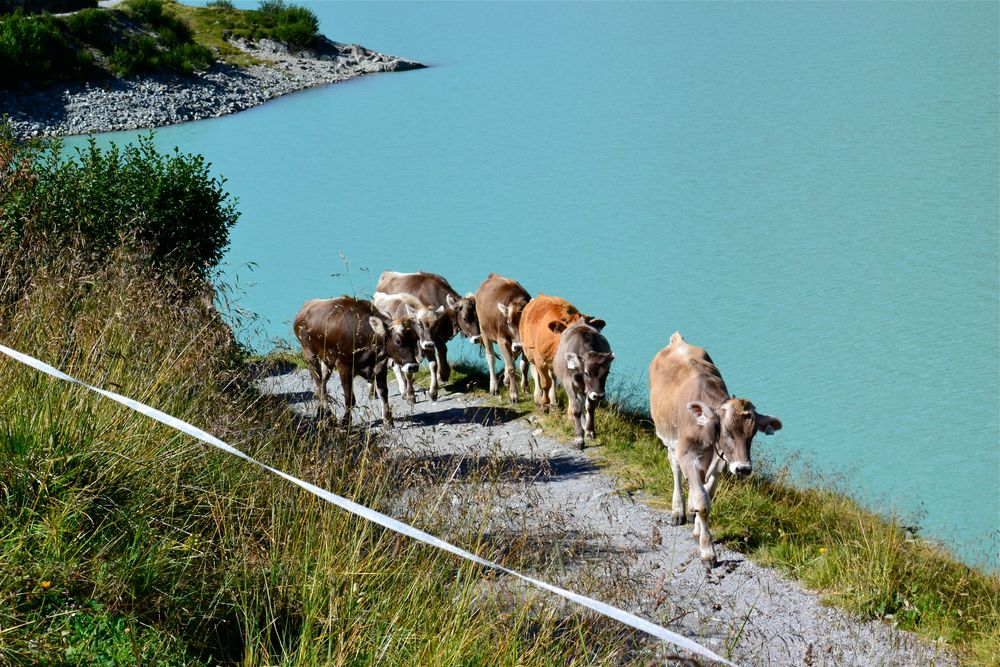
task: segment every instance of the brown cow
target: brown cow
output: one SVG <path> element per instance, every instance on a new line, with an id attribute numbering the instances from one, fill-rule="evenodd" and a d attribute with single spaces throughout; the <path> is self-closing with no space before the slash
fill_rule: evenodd
<path id="1" fill-rule="evenodd" d="M 383 423 L 387 428 L 392 426 L 392 416 L 388 401 L 387 364 L 390 359 L 405 372 L 413 372 L 418 367 L 416 355 L 418 339 L 410 319 L 390 320 L 376 310 L 371 302 L 346 296 L 336 298 L 307 301 L 296 316 L 294 322 L 294 332 L 301 344 L 304 356 L 309 368 L 317 401 L 317 416 L 320 417 L 327 408 L 326 384 L 334 367 L 338 372 L 345 397 L 345 412 L 342 423 L 349 427 L 354 404 L 353 377 L 358 375 L 374 383 L 383 407 Z"/>
<path id="2" fill-rule="evenodd" d="M 490 377 L 490 393 L 495 395 L 499 394 L 495 362 L 495 355 L 492 345 L 494 341 L 498 343 L 505 365 L 505 382 L 509 389 L 511 402 L 516 403 L 518 399 L 518 391 L 514 375 L 514 360 L 521 348 L 519 325 L 522 312 L 531 298 L 529 293 L 516 281 L 491 273 L 479 287 L 475 296 L 482 339 L 486 352 Z M 528 391 L 526 373 L 527 362 L 522 360 L 521 369 L 521 385 L 524 392 Z"/>
<path id="3" fill-rule="evenodd" d="M 433 308 L 444 306 L 449 318 L 442 318 L 434 332 L 436 358 L 439 366 L 440 380 L 446 383 L 450 378 L 450 367 L 447 357 L 447 342 L 460 332 L 469 339 L 472 344 L 477 344 L 480 339 L 480 329 L 477 314 L 475 295 L 469 293 L 463 298 L 451 286 L 445 278 L 437 274 L 425 272 L 407 273 L 384 271 L 380 276 L 375 291 L 387 294 L 411 294 L 424 304 Z"/>
<path id="4" fill-rule="evenodd" d="M 783 427 L 778 418 L 758 413 L 751 401 L 730 395 L 719 370 L 704 349 L 687 344 L 678 331 L 670 338 L 670 344 L 656 355 L 650 364 L 650 409 L 657 435 L 668 449 L 673 475 L 672 524 L 684 524 L 686 517 L 681 482 L 682 473 L 688 484 L 688 496 L 695 513 L 694 537 L 699 540 L 700 556 L 706 567 L 711 568 L 718 564 L 709 528 L 709 519 L 712 490 L 724 466 L 739 477 L 745 477 L 752 472 L 750 450 L 753 437 L 759 430 L 769 435 Z"/>
<path id="5" fill-rule="evenodd" d="M 389 295 L 377 291 L 373 296 L 372 301 L 376 308 L 392 320 L 408 318 L 414 323 L 419 342 L 419 352 L 418 357 L 427 359 L 430 371 L 431 386 L 428 393 L 432 401 L 437 401 L 440 376 L 440 369 L 436 359 L 435 344 L 435 335 L 441 328 L 441 320 L 444 319 L 445 306 L 432 308 L 424 304 L 411 294 L 403 293 Z M 398 365 L 391 364 L 401 392 L 411 403 L 415 402 L 415 396 L 412 373 L 404 374 Z"/>
<path id="6" fill-rule="evenodd" d="M 553 331 L 561 331 L 560 340 L 553 361 L 553 369 L 566 391 L 568 400 L 568 413 L 575 425 L 575 443 L 581 450 L 584 446 L 584 435 L 592 440 L 596 438 L 594 420 L 596 407 L 605 395 L 605 385 L 612 361 L 615 357 L 606 338 L 601 333 L 605 324 L 603 320 L 579 318 L 567 328 L 562 322 L 552 322 Z"/>
<path id="7" fill-rule="evenodd" d="M 544 411 L 548 411 L 549 405 L 557 405 L 555 378 L 552 363 L 559 345 L 561 331 L 582 317 L 588 317 L 582 315 L 575 306 L 563 298 L 541 294 L 533 298 L 523 310 L 519 325 L 519 329 L 524 357 L 531 365 L 531 372 L 534 383 L 534 402 Z"/>

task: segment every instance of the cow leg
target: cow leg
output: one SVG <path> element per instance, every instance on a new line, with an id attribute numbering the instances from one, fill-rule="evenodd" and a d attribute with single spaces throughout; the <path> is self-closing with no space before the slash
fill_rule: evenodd
<path id="1" fill-rule="evenodd" d="M 589 395 L 586 399 L 585 412 L 585 421 L 584 425 L 585 435 L 587 438 L 592 440 L 596 439 L 595 424 L 595 411 L 599 401 L 590 400 Z"/>
<path id="2" fill-rule="evenodd" d="M 709 520 L 711 501 L 709 494 L 702 482 L 701 473 L 697 466 L 689 461 L 684 466 L 684 472 L 689 484 L 689 498 L 696 515 L 693 537 L 699 540 L 700 557 L 704 566 L 710 570 L 718 564 L 712 536 L 709 529 Z"/>
<path id="3" fill-rule="evenodd" d="M 511 404 L 516 404 L 518 401 L 518 387 L 516 381 L 515 375 L 514 356 L 511 347 L 510 341 L 499 341 L 500 350 L 505 366 L 504 371 L 505 383 L 508 387 Z"/>
<path id="4" fill-rule="evenodd" d="M 345 364 L 338 366 L 338 371 L 344 395 L 345 413 L 341 422 L 344 427 L 349 429 L 351 424 L 352 409 L 355 403 L 354 397 L 353 378 L 353 373 L 351 368 Z"/>
<path id="5" fill-rule="evenodd" d="M 440 368 L 439 362 L 435 360 L 429 360 L 428 362 L 430 373 L 430 381 L 429 396 L 431 401 L 436 401 L 438 397 Z"/>
<path id="6" fill-rule="evenodd" d="M 674 446 L 664 438 L 659 437 L 667 449 L 672 471 L 673 483 L 672 508 L 669 523 L 675 526 L 684 524 L 687 520 L 685 509 L 685 502 L 682 488 L 683 474 L 677 458 Z"/>
<path id="7" fill-rule="evenodd" d="M 582 423 L 582 419 L 584 408 L 584 401 L 582 397 L 577 395 L 575 388 L 571 386 L 566 388 L 569 406 L 568 409 L 575 426 L 575 434 L 574 443 L 581 451 L 584 447 L 584 432 Z"/>
<path id="8" fill-rule="evenodd" d="M 529 363 L 522 351 L 522 355 L 519 363 L 521 388 L 522 393 L 527 394 L 529 390 L 528 381 L 528 369 Z"/>
<path id="9" fill-rule="evenodd" d="M 495 352 L 491 341 L 483 335 L 482 340 L 485 350 L 487 359 L 487 363 L 490 379 L 490 387 L 489 391 L 491 395 L 498 395 L 499 391 L 496 371 L 495 366 Z"/>
<path id="10" fill-rule="evenodd" d="M 447 346 L 444 342 L 435 343 L 439 372 L 439 380 L 442 384 L 450 380 L 451 368 L 447 358 Z"/>
<path id="11" fill-rule="evenodd" d="M 549 403 L 557 408 L 559 403 L 558 398 L 556 382 L 556 377 L 553 369 L 551 367 L 548 369 L 549 377 Z"/>
<path id="12" fill-rule="evenodd" d="M 401 369 L 399 366 L 390 360 L 389 364 L 392 368 L 394 374 L 399 388 L 400 395 L 405 396 L 407 395 L 407 382 Z M 378 391 L 374 381 L 373 380 L 372 386 Z"/>
<path id="13" fill-rule="evenodd" d="M 405 397 L 411 405 L 415 404 L 416 400 L 414 385 L 414 378 L 413 373 L 404 373 L 405 383 Z"/>
<path id="14" fill-rule="evenodd" d="M 305 355 L 313 387 L 314 396 L 317 402 L 316 415 L 316 419 L 321 419 L 326 408 L 326 399 L 325 384 L 322 379 L 323 375 L 323 363 L 314 355 Z"/>
<path id="15" fill-rule="evenodd" d="M 717 455 L 715 455 L 707 473 L 705 487 L 710 497 L 714 497 L 714 488 L 725 467 L 725 461 Z"/>
<path id="16" fill-rule="evenodd" d="M 538 366 L 532 363 L 531 368 L 532 380 L 534 385 L 533 398 L 536 405 L 540 407 L 545 408 L 543 397 L 544 393 L 541 388 L 541 382 Z"/>
<path id="17" fill-rule="evenodd" d="M 393 424 L 389 400 L 387 377 L 387 371 L 383 370 L 375 374 L 375 379 L 376 391 L 382 404 L 382 416 L 384 429 L 392 428 Z"/>

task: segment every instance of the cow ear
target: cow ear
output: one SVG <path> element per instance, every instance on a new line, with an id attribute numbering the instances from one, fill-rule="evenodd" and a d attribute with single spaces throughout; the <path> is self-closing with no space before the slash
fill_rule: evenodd
<path id="1" fill-rule="evenodd" d="M 502 315 L 506 317 L 508 313 L 508 308 L 502 303 L 497 303 L 497 306 L 499 311 Z"/>
<path id="2" fill-rule="evenodd" d="M 600 332 L 605 328 L 606 322 L 602 319 L 592 319 L 588 321 L 588 324 Z"/>
<path id="3" fill-rule="evenodd" d="M 415 311 L 416 312 L 409 303 L 404 304 L 404 305 L 407 316 L 411 317 L 412 319 L 415 315 Z"/>
<path id="4" fill-rule="evenodd" d="M 688 403 L 687 408 L 696 419 L 698 425 L 703 426 L 707 425 L 710 420 L 716 417 L 715 411 L 705 403 L 701 401 L 695 401 Z"/>
<path id="5" fill-rule="evenodd" d="M 435 312 L 439 315 L 444 314 L 446 309 L 444 305 L 442 305 L 437 308 Z"/>
<path id="6" fill-rule="evenodd" d="M 567 368 L 571 370 L 576 370 L 580 368 L 580 359 L 578 355 L 571 352 L 566 352 L 565 356 L 567 363 Z"/>
<path id="7" fill-rule="evenodd" d="M 458 303 L 458 299 L 449 294 L 446 297 L 446 302 L 449 308 L 454 309 Z"/>
<path id="8" fill-rule="evenodd" d="M 762 432 L 767 435 L 773 435 L 775 431 L 782 429 L 782 423 L 778 418 L 758 413 L 756 416 L 756 424 L 758 431 Z"/>
<path id="9" fill-rule="evenodd" d="M 384 323 L 380 318 L 374 316 L 369 318 L 369 322 L 372 329 L 376 335 L 381 337 L 385 336 L 386 331 Z"/>
<path id="10" fill-rule="evenodd" d="M 553 321 L 548 324 L 548 328 L 553 332 L 558 334 L 564 331 L 567 327 L 566 323 L 559 321 Z"/>

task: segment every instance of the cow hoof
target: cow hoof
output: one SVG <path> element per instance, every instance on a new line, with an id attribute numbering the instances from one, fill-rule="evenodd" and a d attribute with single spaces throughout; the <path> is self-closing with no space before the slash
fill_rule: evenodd
<path id="1" fill-rule="evenodd" d="M 585 442 L 583 437 L 577 437 L 574 439 L 574 443 L 578 449 L 583 450 L 585 445 Z"/>
<path id="2" fill-rule="evenodd" d="M 688 512 L 686 516 L 687 517 L 687 521 L 692 523 L 695 521 L 696 517 L 696 513 L 694 512 Z"/>
<path id="3" fill-rule="evenodd" d="M 416 402 L 416 397 L 415 393 L 406 393 L 406 399 L 409 404 L 414 405 Z"/>
<path id="4" fill-rule="evenodd" d="M 518 398 L 515 394 L 510 396 L 510 401 L 512 405 L 516 405 L 518 402 Z"/>
<path id="5" fill-rule="evenodd" d="M 438 398 L 438 392 L 434 391 L 435 392 L 429 392 L 429 397 L 432 402 L 436 402 Z"/>
<path id="6" fill-rule="evenodd" d="M 587 439 L 594 440 L 596 439 L 596 435 L 594 431 L 589 431 L 584 434 Z"/>
<path id="7" fill-rule="evenodd" d="M 391 429 L 394 427 L 394 423 L 392 419 L 384 419 L 383 422 L 383 428 L 386 429 Z"/>
<path id="8" fill-rule="evenodd" d="M 687 520 L 686 516 L 682 513 L 671 513 L 671 514 L 668 520 L 669 524 L 673 526 L 677 526 L 684 525 Z"/>
<path id="9" fill-rule="evenodd" d="M 705 559 L 704 556 L 701 560 L 703 566 L 707 572 L 710 572 L 717 567 L 718 563 L 717 559 L 714 555 Z"/>

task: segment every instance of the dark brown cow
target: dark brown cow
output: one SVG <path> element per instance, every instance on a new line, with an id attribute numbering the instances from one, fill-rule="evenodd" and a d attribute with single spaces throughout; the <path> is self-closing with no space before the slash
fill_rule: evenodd
<path id="1" fill-rule="evenodd" d="M 614 355 L 607 340 L 601 333 L 604 326 L 604 320 L 590 320 L 579 318 L 567 328 L 561 321 L 552 323 L 553 331 L 561 331 L 559 344 L 553 359 L 553 370 L 567 393 L 569 418 L 575 423 L 575 443 L 581 450 L 584 446 L 584 436 L 592 440 L 596 438 L 594 419 L 596 407 L 604 397 L 606 381 Z"/>
<path id="2" fill-rule="evenodd" d="M 441 382 L 447 382 L 450 378 L 450 367 L 447 357 L 447 342 L 460 332 L 475 345 L 480 341 L 480 329 L 477 314 L 475 295 L 469 293 L 463 298 L 451 286 L 445 278 L 437 274 L 425 272 L 407 273 L 384 271 L 380 276 L 375 291 L 386 294 L 411 294 L 424 304 L 432 308 L 444 307 L 448 317 L 442 318 L 434 332 L 435 348 Z"/>
<path id="3" fill-rule="evenodd" d="M 392 418 L 388 400 L 387 365 L 390 358 L 404 372 L 413 372 L 417 367 L 417 351 L 418 339 L 410 319 L 390 320 L 378 311 L 371 302 L 346 296 L 336 298 L 307 301 L 296 316 L 294 323 L 294 332 L 301 344 L 304 356 L 309 368 L 318 404 L 317 413 L 318 418 L 328 409 L 326 384 L 334 368 L 338 371 L 345 398 L 345 412 L 342 422 L 345 426 L 349 425 L 354 404 L 353 377 L 359 376 L 374 383 L 383 407 L 383 422 L 386 427 L 392 427 Z"/>
<path id="4" fill-rule="evenodd" d="M 688 482 L 688 496 L 695 513 L 694 537 L 699 540 L 700 556 L 707 568 L 715 567 L 717 561 L 709 525 L 711 497 L 718 476 L 725 466 L 738 477 L 746 477 L 752 470 L 750 451 L 753 437 L 759 430 L 769 435 L 783 427 L 778 418 L 758 413 L 750 400 L 731 397 L 719 371 L 705 350 L 687 343 L 678 331 L 670 338 L 670 344 L 656 355 L 650 364 L 650 409 L 657 435 L 668 449 L 674 478 L 672 521 L 676 526 L 686 521 L 681 474 Z"/>
<path id="5" fill-rule="evenodd" d="M 531 365 L 531 371 L 534 382 L 534 402 L 546 412 L 550 404 L 557 405 L 555 377 L 552 365 L 560 340 L 560 332 L 583 316 L 573 304 L 560 297 L 539 294 L 533 298 L 523 310 L 519 325 L 519 329 L 524 357 Z"/>
<path id="6" fill-rule="evenodd" d="M 499 390 L 495 365 L 495 355 L 492 345 L 494 341 L 498 343 L 505 365 L 505 382 L 509 388 L 511 402 L 516 403 L 518 399 L 518 390 L 514 375 L 514 360 L 521 349 L 519 325 L 522 312 L 530 300 L 530 295 L 518 282 L 492 272 L 478 289 L 475 296 L 482 339 L 486 352 L 490 377 L 490 394 L 499 395 Z M 524 393 L 528 391 L 526 373 L 527 362 L 522 359 L 521 370 L 521 386 Z"/>

